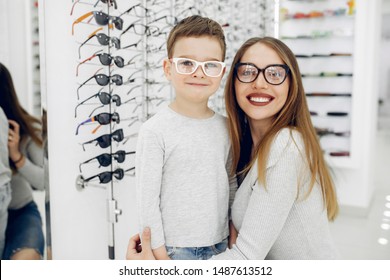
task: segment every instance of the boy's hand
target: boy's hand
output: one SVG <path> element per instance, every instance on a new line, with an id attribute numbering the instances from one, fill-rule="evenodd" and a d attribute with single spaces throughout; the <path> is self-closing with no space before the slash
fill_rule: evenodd
<path id="1" fill-rule="evenodd" d="M 229 221 L 229 238 L 228 245 L 229 249 L 231 249 L 234 243 L 235 244 L 236 242 L 236 238 L 237 240 L 238 233 L 232 222 L 233 221 Z"/>

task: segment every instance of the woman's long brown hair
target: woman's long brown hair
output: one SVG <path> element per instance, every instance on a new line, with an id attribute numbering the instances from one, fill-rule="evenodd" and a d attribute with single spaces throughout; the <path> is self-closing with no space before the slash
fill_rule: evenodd
<path id="1" fill-rule="evenodd" d="M 33 116 L 32 116 L 21 106 L 17 96 L 12 78 L 10 73 L 6 67 L 0 62 L 0 105 L 8 119 L 16 121 L 20 127 L 20 140 L 21 142 L 29 136 L 34 142 L 40 146 L 42 146 L 42 142 L 40 125 L 41 124 L 40 120 Z M 14 167 L 12 161 L 10 166 Z M 40 124 L 38 125 L 34 125 L 34 124 Z"/>
<path id="2" fill-rule="evenodd" d="M 257 158 L 258 164 L 258 180 L 265 185 L 266 164 L 269 154 L 270 147 L 274 138 L 279 131 L 284 128 L 292 128 L 297 130 L 301 133 L 304 143 L 306 156 L 311 175 L 309 192 L 308 196 L 317 181 L 321 187 L 324 203 L 327 209 L 328 219 L 333 220 L 336 216 L 338 212 L 338 206 L 336 194 L 333 181 L 326 163 L 314 128 L 312 124 L 302 82 L 301 76 L 296 58 L 290 49 L 282 42 L 276 38 L 268 37 L 261 38 L 255 37 L 246 41 L 237 52 L 232 64 L 232 69 L 228 76 L 225 88 L 225 96 L 226 108 L 228 119 L 229 131 L 232 142 L 233 160 L 233 167 L 236 172 L 240 172 L 251 167 Z M 283 107 L 275 117 L 273 122 L 270 128 L 261 140 L 257 148 L 256 157 L 251 159 L 250 156 L 252 141 L 245 114 L 238 104 L 235 90 L 236 74 L 233 67 L 239 62 L 247 50 L 252 46 L 259 43 L 263 44 L 275 51 L 283 61 L 290 68 L 289 79 L 289 88 L 287 100 Z"/>

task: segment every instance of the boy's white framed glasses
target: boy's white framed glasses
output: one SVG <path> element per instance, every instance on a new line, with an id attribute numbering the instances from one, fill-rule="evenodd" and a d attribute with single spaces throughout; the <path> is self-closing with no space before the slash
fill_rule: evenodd
<path id="1" fill-rule="evenodd" d="M 183 74 L 188 75 L 192 74 L 197 70 L 199 66 L 201 66 L 203 71 L 206 76 L 213 77 L 219 77 L 222 73 L 225 67 L 225 63 L 224 62 L 216 61 L 208 61 L 200 62 L 192 59 L 186 58 L 171 58 L 170 61 L 175 64 L 176 70 L 179 74 Z"/>

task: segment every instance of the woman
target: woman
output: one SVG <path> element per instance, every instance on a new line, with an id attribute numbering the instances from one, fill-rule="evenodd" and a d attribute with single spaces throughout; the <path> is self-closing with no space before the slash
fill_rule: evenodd
<path id="1" fill-rule="evenodd" d="M 36 204 L 33 199 L 32 189 L 44 190 L 43 174 L 43 155 L 40 124 L 38 119 L 28 114 L 21 106 L 18 100 L 10 73 L 6 67 L 0 63 L 0 106 L 4 111 L 9 123 L 8 147 L 9 153 L 9 161 L 12 172 L 11 186 L 12 192 L 12 198 L 8 208 L 8 220 L 6 232 L 6 241 L 2 259 L 41 259 L 43 255 L 44 241 L 41 217 Z"/>
<path id="2" fill-rule="evenodd" d="M 229 123 L 229 130 L 233 148 L 234 167 L 242 182 L 236 194 L 232 209 L 232 221 L 239 233 L 234 246 L 212 259 L 334 259 L 338 257 L 328 227 L 328 220 L 333 220 L 338 212 L 338 206 L 334 186 L 323 156 L 315 131 L 312 125 L 299 70 L 294 54 L 284 43 L 274 37 L 250 38 L 238 51 L 233 61 L 233 70 L 229 73 L 225 90 L 226 107 Z M 146 231 L 143 246 L 143 253 L 137 253 L 139 237 L 135 236 L 130 240 L 127 259 L 151 258 L 148 243 L 148 236 Z"/>

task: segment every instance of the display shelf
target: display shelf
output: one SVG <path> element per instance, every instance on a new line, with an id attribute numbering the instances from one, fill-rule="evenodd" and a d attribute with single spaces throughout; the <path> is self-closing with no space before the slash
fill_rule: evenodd
<path id="1" fill-rule="evenodd" d="M 354 166 L 353 159 L 354 151 L 351 150 L 351 144 L 354 133 L 352 126 L 354 96 L 353 91 L 354 87 L 355 35 L 355 24 L 356 18 L 354 1 L 325 0 L 298 1 L 286 0 L 279 3 L 279 12 L 278 32 L 279 36 L 295 53 L 300 68 L 302 79 L 312 118 L 313 123 L 317 131 L 321 145 L 327 160 L 332 166 L 349 167 Z"/>

